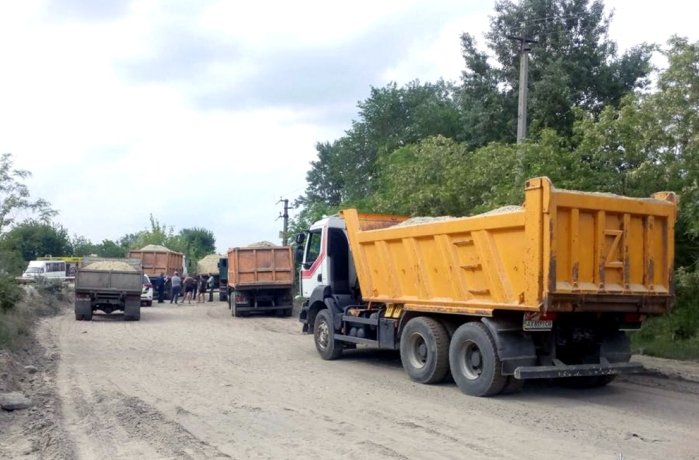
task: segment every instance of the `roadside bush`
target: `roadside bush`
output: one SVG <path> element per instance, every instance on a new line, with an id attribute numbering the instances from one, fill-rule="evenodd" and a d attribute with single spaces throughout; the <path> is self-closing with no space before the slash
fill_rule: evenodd
<path id="1" fill-rule="evenodd" d="M 8 349 L 16 348 L 23 340 L 29 336 L 34 318 L 32 312 L 28 306 L 20 302 L 12 309 L 0 311 L 0 349 L 10 348 Z"/>
<path id="2" fill-rule="evenodd" d="M 641 330 L 632 336 L 634 351 L 646 354 L 670 358 L 699 360 L 699 270 L 689 271 L 681 267 L 675 274 L 676 298 L 675 307 L 668 315 L 651 319 Z"/>
<path id="3" fill-rule="evenodd" d="M 7 275 L 0 275 L 0 311 L 6 312 L 14 307 L 22 297 L 22 290 L 11 276 Z"/>
<path id="4" fill-rule="evenodd" d="M 65 286 L 60 283 L 44 282 L 39 282 L 24 286 L 19 286 L 11 276 L 0 276 L 0 349 L 7 348 L 11 349 L 20 346 L 26 338 L 30 336 L 32 330 L 39 317 L 56 315 L 71 299 L 71 294 Z"/>
<path id="5" fill-rule="evenodd" d="M 32 302 L 34 310 L 34 314 L 38 316 L 49 316 L 57 314 L 60 310 L 61 306 L 72 299 L 68 286 L 59 282 L 42 280 L 32 284 L 31 287 L 32 290 L 31 297 L 37 297 L 37 301 Z"/>
<path id="6" fill-rule="evenodd" d="M 11 276 L 5 275 L 0 275 L 0 348 L 12 347 L 23 336 L 28 334 L 31 321 L 31 315 L 29 311 L 18 307 L 23 296 L 22 288 L 16 284 L 15 280 Z"/>

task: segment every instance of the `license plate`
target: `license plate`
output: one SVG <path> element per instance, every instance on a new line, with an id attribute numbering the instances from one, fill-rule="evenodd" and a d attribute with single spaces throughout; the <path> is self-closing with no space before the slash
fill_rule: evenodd
<path id="1" fill-rule="evenodd" d="M 553 320 L 523 320 L 523 329 L 527 331 L 548 331 L 552 329 L 553 324 Z"/>

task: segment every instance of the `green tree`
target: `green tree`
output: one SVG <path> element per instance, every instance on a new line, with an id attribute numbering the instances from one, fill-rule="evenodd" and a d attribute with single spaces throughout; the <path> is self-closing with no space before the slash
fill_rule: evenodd
<path id="1" fill-rule="evenodd" d="M 52 209 L 47 201 L 42 199 L 33 199 L 28 188 L 23 181 L 32 176 L 29 171 L 15 168 L 11 153 L 0 154 L 0 235 L 24 216 L 34 216 L 38 221 L 47 222 L 56 215 L 56 211 Z"/>
<path id="2" fill-rule="evenodd" d="M 216 252 L 215 237 L 213 233 L 209 230 L 195 227 L 180 230 L 178 237 L 184 247 L 184 252 L 190 264 L 190 269 L 196 267 L 196 262 L 205 256 Z"/>
<path id="3" fill-rule="evenodd" d="M 157 245 L 164 246 L 171 250 L 183 253 L 187 259 L 188 269 L 194 269 L 198 260 L 207 255 L 215 252 L 215 238 L 212 231 L 202 228 L 194 228 L 182 229 L 176 234 L 173 227 L 162 223 L 151 215 L 149 219 L 150 227 L 134 234 L 128 234 L 119 239 L 118 244 L 107 240 L 103 241 L 101 250 L 108 251 L 113 254 L 118 254 L 121 247 L 126 250 L 139 249 L 147 245 Z"/>
<path id="4" fill-rule="evenodd" d="M 46 223 L 35 221 L 27 221 L 16 225 L 10 230 L 4 234 L 0 240 L 0 249 L 9 252 L 15 251 L 21 258 L 23 264 L 38 257 L 49 256 L 65 256 L 72 253 L 72 248 L 66 229 L 59 225 Z M 12 274 L 18 274 L 24 267 L 20 267 L 16 266 L 10 267 Z"/>
<path id="5" fill-rule="evenodd" d="M 122 258 L 126 256 L 127 250 L 125 247 L 111 240 L 106 239 L 98 244 L 93 243 L 85 237 L 75 235 L 71 241 L 74 256 L 80 257 L 93 254 L 101 257 Z"/>
<path id="6" fill-rule="evenodd" d="M 75 256 L 80 257 L 98 253 L 98 246 L 94 244 L 86 238 L 78 235 L 74 235 L 70 242 L 72 249 L 72 255 Z"/>
<path id="7" fill-rule="evenodd" d="M 151 214 L 149 217 L 150 228 L 143 230 L 132 235 L 126 235 L 121 240 L 128 245 L 128 249 L 139 249 L 144 246 L 149 245 L 159 245 L 164 246 L 172 250 L 179 251 L 183 249 L 181 242 L 177 238 L 172 227 L 161 223 Z"/>
<path id="8" fill-rule="evenodd" d="M 439 135 L 451 138 L 458 138 L 463 122 L 459 108 L 454 96 L 455 89 L 452 85 L 441 80 L 436 83 L 422 83 L 415 81 L 399 88 L 394 82 L 382 88 L 372 88 L 370 96 L 359 104 L 359 117 L 343 137 L 335 141 L 317 144 L 318 159 L 313 162 L 307 176 L 308 187 L 305 196 L 301 201 L 305 205 L 319 201 L 335 207 L 343 202 L 357 203 L 369 197 L 378 188 L 376 164 L 379 159 L 399 147 L 411 144 L 430 136 Z"/>
<path id="9" fill-rule="evenodd" d="M 464 171 L 463 165 L 468 163 L 469 155 L 465 146 L 445 137 L 439 136 L 428 138 L 418 143 L 397 149 L 383 159 L 380 166 L 381 188 L 372 201 L 372 210 L 382 212 L 411 215 L 430 215 L 459 214 L 462 210 L 461 195 L 464 183 L 459 177 Z"/>
<path id="10" fill-rule="evenodd" d="M 117 243 L 111 240 L 105 239 L 97 246 L 97 254 L 102 257 L 121 258 L 126 257 L 127 251 L 124 247 Z"/>
<path id="11" fill-rule="evenodd" d="M 461 97 L 466 120 L 466 138 L 471 146 L 483 145 L 491 141 L 511 142 L 515 140 L 519 81 L 519 44 L 508 37 L 525 37 L 536 42 L 531 44 L 529 71 L 529 119 L 530 133 L 535 137 L 543 128 L 551 128 L 563 135 L 571 134 L 574 121 L 573 107 L 579 107 L 591 113 L 597 113 L 607 105 L 617 106 L 624 95 L 633 90 L 647 85 L 653 46 L 642 44 L 619 56 L 615 42 L 608 39 L 607 33 L 611 17 L 605 14 L 601 0 L 527 0 L 520 2 L 497 0 L 495 6 L 495 15 L 491 18 L 490 29 L 485 35 L 488 52 L 479 51 L 472 36 L 466 33 L 462 37 L 462 48 L 466 66 Z M 488 55 L 494 56 L 494 64 L 489 63 Z"/>

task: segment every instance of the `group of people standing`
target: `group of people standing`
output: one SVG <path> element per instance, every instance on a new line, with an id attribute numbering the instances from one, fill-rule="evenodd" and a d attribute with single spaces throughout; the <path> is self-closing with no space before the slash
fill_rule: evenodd
<path id="1" fill-rule="evenodd" d="M 208 301 L 213 303 L 213 293 L 215 285 L 215 279 L 213 274 L 190 275 L 190 274 L 185 275 L 184 280 L 180 275 L 178 271 L 173 276 L 169 278 L 171 291 L 170 294 L 170 303 L 177 304 L 181 293 L 184 292 L 182 303 L 187 301 L 191 304 L 192 300 L 203 303 L 207 302 L 206 295 L 208 290 Z M 163 303 L 165 289 L 168 279 L 163 272 L 155 281 L 154 285 L 158 293 L 158 303 Z"/>

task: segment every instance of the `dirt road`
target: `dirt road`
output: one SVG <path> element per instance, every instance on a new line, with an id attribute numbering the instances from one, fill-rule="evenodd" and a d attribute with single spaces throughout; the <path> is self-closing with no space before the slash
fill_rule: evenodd
<path id="1" fill-rule="evenodd" d="M 296 319 L 267 317 L 232 318 L 224 303 L 144 308 L 141 322 L 125 322 L 119 317 L 96 316 L 93 322 L 75 322 L 71 313 L 44 321 L 38 335 L 49 356 L 58 357 L 56 374 L 45 378 L 59 396 L 52 442 L 24 451 L 25 458 L 72 457 L 86 459 L 155 458 L 491 458 L 514 459 L 528 458 L 639 459 L 699 458 L 699 383 L 649 375 L 624 378 L 605 388 L 588 391 L 567 389 L 544 383 L 527 386 L 521 394 L 487 399 L 466 397 L 452 384 L 426 386 L 412 383 L 402 371 L 398 355 L 358 350 L 335 362 L 322 361 L 316 354 L 311 336 L 302 335 Z M 0 453 L 12 452 L 7 439 Z"/>

